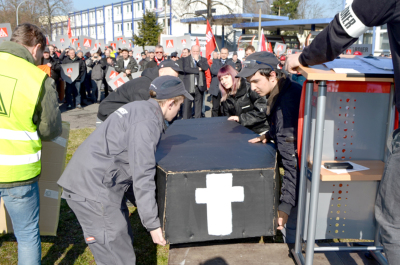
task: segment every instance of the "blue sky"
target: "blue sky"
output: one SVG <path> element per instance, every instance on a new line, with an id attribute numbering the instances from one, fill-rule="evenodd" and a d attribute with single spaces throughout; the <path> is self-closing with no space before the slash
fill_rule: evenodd
<path id="1" fill-rule="evenodd" d="M 118 2 L 118 0 L 95 0 L 97 1 L 89 0 L 84 0 L 86 1 L 78 0 L 73 0 L 75 11 L 78 11 L 90 8 L 97 7 L 104 5 L 108 5 L 109 4 Z M 337 13 L 333 13 L 329 14 L 329 8 L 327 8 L 325 14 L 327 15 L 324 17 L 332 17 Z M 318 2 L 326 5 L 328 1 L 321 0 L 317 0 Z"/>

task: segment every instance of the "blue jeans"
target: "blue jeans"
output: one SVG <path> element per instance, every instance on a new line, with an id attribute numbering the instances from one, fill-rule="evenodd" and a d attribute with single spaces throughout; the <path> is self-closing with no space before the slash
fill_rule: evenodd
<path id="1" fill-rule="evenodd" d="M 41 264 L 41 242 L 39 230 L 39 192 L 38 181 L 33 184 L 11 188 L 0 188 L 0 198 L 4 200 L 5 206 L 11 218 L 15 235 L 18 243 L 18 264 L 28 265 Z"/>

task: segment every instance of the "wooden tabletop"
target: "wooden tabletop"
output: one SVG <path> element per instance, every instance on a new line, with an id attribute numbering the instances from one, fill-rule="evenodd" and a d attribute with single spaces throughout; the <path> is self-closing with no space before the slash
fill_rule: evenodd
<path id="1" fill-rule="evenodd" d="M 342 174 L 337 174 L 330 171 L 321 167 L 320 177 L 321 175 L 321 181 L 380 181 L 382 177 L 384 170 L 384 166 L 385 166 L 384 162 L 377 160 L 358 160 L 354 161 L 350 161 L 356 164 L 369 168 L 369 170 L 360 171 Z M 327 162 L 337 163 L 341 161 L 322 161 L 322 165 Z M 310 162 L 310 168 L 313 166 Z"/>
<path id="2" fill-rule="evenodd" d="M 336 73 L 328 68 L 324 65 L 318 65 L 310 67 L 306 67 L 301 65 L 296 70 L 301 73 L 307 80 L 324 81 L 359 81 L 366 82 L 364 81 L 373 82 L 389 82 L 394 83 L 394 78 L 390 77 L 391 78 L 385 77 L 347 77 L 347 74 L 342 74 Z M 354 56 L 350 56 L 342 55 L 341 58 L 354 58 Z"/>

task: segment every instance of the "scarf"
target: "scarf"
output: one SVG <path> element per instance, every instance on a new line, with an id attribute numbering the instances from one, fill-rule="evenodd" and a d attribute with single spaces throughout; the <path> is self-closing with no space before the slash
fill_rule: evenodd
<path id="1" fill-rule="evenodd" d="M 158 67 L 159 65 L 163 60 L 164 62 L 164 58 L 163 56 L 161 61 L 160 61 L 156 58 L 158 57 L 154 57 L 154 61 L 157 63 Z"/>

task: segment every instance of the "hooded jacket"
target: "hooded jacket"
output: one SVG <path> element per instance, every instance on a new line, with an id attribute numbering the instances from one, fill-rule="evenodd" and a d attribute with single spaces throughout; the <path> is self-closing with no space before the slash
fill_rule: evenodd
<path id="1" fill-rule="evenodd" d="M 38 134 L 41 140 L 48 141 L 60 135 L 62 131 L 62 126 L 61 113 L 59 109 L 58 98 L 54 80 L 50 78 L 46 78 L 42 85 L 37 105 L 36 105 L 33 116 L 33 122 L 37 127 Z M 34 59 L 30 52 L 23 46 L 14 42 L 6 41 L 0 44 L 0 52 L 8 53 L 19 57 L 35 65 Z M 12 183 L 0 183 L 0 188 L 6 188 L 27 185 L 38 181 L 39 177 L 38 176 L 30 180 Z M 21 72 L 21 76 L 25 75 Z"/>
<path id="2" fill-rule="evenodd" d="M 267 106 L 267 102 L 265 98 L 261 97 L 255 92 L 251 90 L 250 85 L 244 78 L 241 78 L 240 86 L 235 95 L 228 95 L 227 99 L 221 102 L 221 112 L 223 116 L 238 116 L 240 124 L 250 129 L 259 134 L 269 130 L 269 126 L 267 120 L 266 112 Z"/>
<path id="3" fill-rule="evenodd" d="M 97 116 L 102 121 L 106 120 L 109 115 L 122 106 L 128 103 L 139 100 L 147 100 L 150 98 L 149 89 L 151 83 L 155 78 L 159 77 L 158 67 L 147 69 L 142 73 L 142 76 L 129 81 L 120 87 L 113 93 L 109 94 L 100 104 Z"/>

